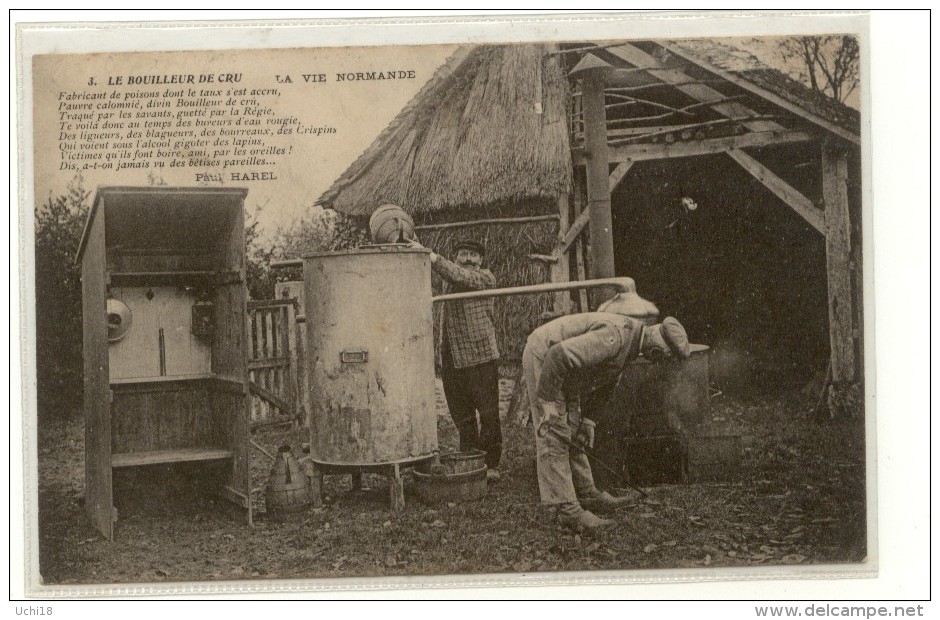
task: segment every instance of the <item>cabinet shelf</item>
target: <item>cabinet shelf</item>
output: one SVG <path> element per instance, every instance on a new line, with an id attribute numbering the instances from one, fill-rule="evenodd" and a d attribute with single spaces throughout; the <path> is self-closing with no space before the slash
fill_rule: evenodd
<path id="1" fill-rule="evenodd" d="M 221 460 L 229 459 L 233 457 L 232 451 L 218 448 L 186 448 L 180 449 L 112 454 L 111 459 L 111 468 L 131 467 L 160 464 Z"/>
<path id="2" fill-rule="evenodd" d="M 188 381 L 206 380 L 215 378 L 215 374 L 207 373 L 202 374 L 182 375 L 173 375 L 150 377 L 118 378 L 114 378 L 110 379 L 110 385 L 126 385 Z"/>
<path id="3" fill-rule="evenodd" d="M 165 282 L 175 284 L 183 282 L 203 282 L 208 281 L 219 284 L 240 283 L 242 279 L 239 271 L 229 270 L 218 271 L 214 270 L 183 270 L 181 271 L 111 271 L 108 275 L 112 284 L 125 282 L 132 283 L 152 283 Z"/>

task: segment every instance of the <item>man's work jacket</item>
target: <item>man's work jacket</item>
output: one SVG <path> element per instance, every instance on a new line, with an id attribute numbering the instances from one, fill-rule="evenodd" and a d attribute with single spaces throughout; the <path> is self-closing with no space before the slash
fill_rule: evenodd
<path id="1" fill-rule="evenodd" d="M 585 395 L 599 389 L 613 387 L 628 362 L 639 357 L 645 325 L 642 321 L 618 314 L 602 312 L 595 312 L 563 316 L 537 328 L 528 338 L 526 347 L 534 355 L 543 360 L 537 390 L 538 399 L 552 402 L 559 401 L 563 395 Z"/>
<path id="2" fill-rule="evenodd" d="M 494 309 L 494 298 L 477 299 L 443 302 L 440 316 L 439 349 L 446 356 L 449 351 L 450 360 L 442 360 L 443 366 L 451 362 L 453 367 L 459 369 L 481 364 L 499 358 L 493 317 Z M 455 293 L 496 288 L 496 278 L 489 270 L 464 268 L 440 255 L 431 268 L 445 280 L 444 293 Z"/>

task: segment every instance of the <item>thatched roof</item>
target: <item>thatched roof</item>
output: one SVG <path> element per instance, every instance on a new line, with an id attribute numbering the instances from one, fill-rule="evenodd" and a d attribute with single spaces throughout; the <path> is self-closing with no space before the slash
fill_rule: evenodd
<path id="1" fill-rule="evenodd" d="M 556 46 L 535 44 L 462 46 L 432 77 L 379 136 L 315 203 L 349 215 L 366 216 L 382 203 L 400 204 L 420 222 L 433 220 L 436 213 L 460 210 L 465 220 L 496 207 L 504 214 L 506 205 L 524 205 L 524 211 L 552 212 L 558 196 L 568 194 L 572 179 L 571 148 L 566 113 L 570 90 L 566 62 L 575 63 L 577 56 L 549 53 Z M 713 39 L 654 41 L 660 53 L 672 54 L 747 92 L 752 101 L 760 100 L 852 143 L 859 144 L 860 118 L 858 111 L 817 93 L 778 70 L 769 67 L 749 53 Z M 591 43 L 569 44 L 580 50 Z"/>
<path id="2" fill-rule="evenodd" d="M 568 83 L 558 58 L 545 54 L 550 48 L 544 45 L 492 45 L 462 47 L 451 57 L 373 143 L 316 202 L 352 216 L 365 216 L 385 202 L 400 204 L 413 215 L 457 208 L 482 209 L 489 205 L 538 200 L 553 206 L 557 197 L 568 193 L 572 177 L 566 111 Z"/>
<path id="3" fill-rule="evenodd" d="M 712 39 L 690 39 L 667 42 L 663 44 L 665 48 L 708 70 L 730 79 L 739 79 L 743 81 L 740 85 L 751 85 L 750 90 L 768 99 L 778 98 L 783 102 L 791 104 L 806 114 L 810 120 L 835 133 L 841 129 L 851 135 L 841 135 L 845 138 L 858 137 L 860 133 L 860 112 L 816 91 L 779 70 L 770 67 L 748 52 Z"/>

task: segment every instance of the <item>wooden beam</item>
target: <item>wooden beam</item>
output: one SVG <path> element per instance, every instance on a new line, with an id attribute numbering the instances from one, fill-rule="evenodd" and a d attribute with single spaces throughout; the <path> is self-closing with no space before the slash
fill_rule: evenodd
<path id="1" fill-rule="evenodd" d="M 249 389 L 252 394 L 257 396 L 263 400 L 277 407 L 288 416 L 292 416 L 296 413 L 288 403 L 272 392 L 251 381 L 249 384 Z"/>
<path id="2" fill-rule="evenodd" d="M 639 137 L 651 133 L 662 133 L 670 131 L 680 132 L 685 129 L 699 127 L 702 123 L 694 123 L 690 124 L 661 125 L 653 126 L 627 127 L 616 128 L 608 127 L 608 139 L 615 138 Z M 581 142 L 583 139 L 583 133 L 579 131 L 572 135 L 573 142 Z"/>
<path id="3" fill-rule="evenodd" d="M 301 419 L 302 392 L 300 385 L 300 362 L 299 343 L 297 339 L 296 323 L 297 307 L 294 303 L 284 307 L 281 316 L 284 322 L 281 326 L 284 338 L 284 342 L 290 362 L 288 370 L 288 403 L 296 417 L 297 425 L 305 421 Z"/>
<path id="4" fill-rule="evenodd" d="M 146 465 L 189 462 L 230 459 L 234 454 L 229 450 L 207 447 L 205 448 L 189 448 L 112 454 L 111 461 L 112 468 L 145 466 Z"/>
<path id="5" fill-rule="evenodd" d="M 740 149 L 731 149 L 726 153 L 749 173 L 758 180 L 769 190 L 789 206 L 820 233 L 826 235 L 824 213 L 815 207 L 812 201 L 790 185 L 758 161 Z"/>
<path id="6" fill-rule="evenodd" d="M 617 186 L 625 176 L 633 165 L 634 161 L 626 161 L 618 164 L 614 171 L 610 173 L 609 182 L 609 189 L 610 193 L 613 193 Z"/>
<path id="7" fill-rule="evenodd" d="M 696 83 L 687 83 L 691 79 L 683 70 L 667 68 L 653 57 L 630 43 L 608 48 L 608 51 L 616 57 L 636 67 L 647 69 L 649 74 L 656 78 L 674 86 L 679 91 L 701 102 L 707 102 L 725 97 L 724 94 L 704 84 Z M 756 116 L 755 112 L 744 105 L 737 102 L 723 102 L 708 106 L 720 114 L 729 118 L 740 119 Z M 766 120 L 752 121 L 744 121 L 743 124 L 752 131 L 766 131 L 782 129 L 780 125 L 775 122 Z"/>
<path id="8" fill-rule="evenodd" d="M 580 219 L 582 215 L 588 216 L 587 209 L 585 202 L 586 195 L 584 185 L 583 175 L 575 174 L 573 212 L 576 217 L 576 221 Z M 575 275 L 577 280 L 581 281 L 585 281 L 587 277 L 584 255 L 584 239 L 576 237 L 573 241 L 575 246 Z M 587 312 L 589 309 L 587 291 L 581 288 L 578 292 L 578 308 L 580 312 Z"/>
<path id="9" fill-rule="evenodd" d="M 860 145 L 860 136 L 853 133 L 823 118 L 809 112 L 803 108 L 747 80 L 708 63 L 704 62 L 698 58 L 692 58 L 683 50 L 667 43 L 657 43 L 669 52 L 698 65 L 743 89 L 753 93 L 768 101 L 825 129 L 856 145 Z"/>
<path id="10" fill-rule="evenodd" d="M 229 485 L 223 485 L 220 489 L 220 494 L 224 499 L 237 505 L 244 509 L 250 509 L 250 498 L 244 493 L 237 490 Z"/>
<path id="11" fill-rule="evenodd" d="M 565 282 L 570 280 L 569 262 L 565 251 L 561 250 L 559 241 L 554 249 L 551 257 L 544 257 L 553 259 L 549 268 L 550 281 L 555 282 Z M 560 195 L 558 201 L 559 231 L 567 229 L 569 220 L 569 200 L 567 195 Z M 553 310 L 567 314 L 570 310 L 571 301 L 570 294 L 566 292 L 558 292 L 553 297 Z"/>
<path id="12" fill-rule="evenodd" d="M 578 280 L 583 281 L 587 280 L 587 274 L 585 258 L 584 238 L 579 238 L 575 244 L 576 270 Z M 586 289 L 581 289 L 578 291 L 579 299 L 579 310 L 582 312 L 589 312 L 588 294 Z"/>
<path id="13" fill-rule="evenodd" d="M 495 218 L 470 221 L 453 222 L 437 224 L 422 225 L 413 227 L 416 231 L 435 230 L 477 225 L 496 224 L 530 223 L 543 221 L 558 220 L 559 214 L 547 214 L 549 215 L 504 218 Z"/>
<path id="14" fill-rule="evenodd" d="M 847 185 L 847 162 L 846 153 L 827 140 L 822 147 L 822 182 L 825 205 L 827 270 L 832 381 L 834 385 L 847 385 L 855 382 L 855 341 L 853 337 L 853 322 L 854 310 L 850 267 L 851 253 L 851 244 Z"/>
<path id="15" fill-rule="evenodd" d="M 781 130 L 741 134 L 735 136 L 676 142 L 672 143 L 630 144 L 609 147 L 609 162 L 616 163 L 698 156 L 721 153 L 733 149 L 766 147 L 770 146 L 808 142 L 817 138 L 811 134 L 801 131 Z M 572 160 L 574 165 L 584 165 L 586 159 L 585 155 L 577 150 L 572 150 Z"/>
<path id="16" fill-rule="evenodd" d="M 575 220 L 567 231 L 561 241 L 560 246 L 562 253 L 567 252 L 569 248 L 590 220 L 590 212 L 589 208 L 585 208 L 584 211 L 580 212 L 575 219 Z"/>
<path id="17" fill-rule="evenodd" d="M 584 115 L 585 148 L 589 156 L 586 165 L 587 193 L 588 198 L 591 244 L 591 257 L 592 275 L 597 278 L 609 278 L 615 275 L 610 189 L 607 136 L 607 126 L 603 77 L 597 71 L 590 71 L 585 74 L 581 84 Z M 591 292 L 590 298 L 596 306 L 613 295 L 612 291 L 599 289 Z"/>

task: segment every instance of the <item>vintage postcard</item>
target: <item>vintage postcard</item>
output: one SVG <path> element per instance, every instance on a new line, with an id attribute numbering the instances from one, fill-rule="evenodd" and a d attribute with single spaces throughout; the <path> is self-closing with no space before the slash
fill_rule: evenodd
<path id="1" fill-rule="evenodd" d="M 868 577 L 878 574 L 872 356 L 868 15 L 612 15 L 372 22 L 112 24 L 19 27 L 23 236 L 28 303 L 26 368 L 36 381 L 22 412 L 27 448 L 26 580 L 31 597 L 105 596 L 133 590 L 158 595 L 328 588 L 477 586 Z"/>

